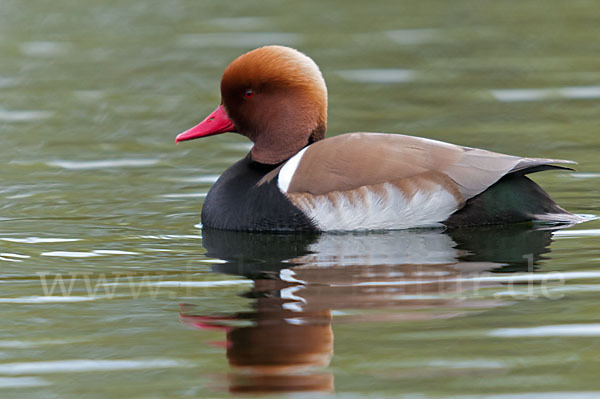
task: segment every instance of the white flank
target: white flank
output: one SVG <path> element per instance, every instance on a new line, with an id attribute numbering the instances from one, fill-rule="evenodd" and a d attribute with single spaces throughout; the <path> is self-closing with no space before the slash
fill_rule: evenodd
<path id="1" fill-rule="evenodd" d="M 347 192 L 340 192 L 317 196 L 307 199 L 302 197 L 294 198 L 294 203 L 324 231 L 377 230 L 403 229 L 421 227 L 436 227 L 458 209 L 458 204 L 455 198 L 441 186 L 429 191 L 418 191 L 411 198 L 407 198 L 402 191 L 392 184 L 383 184 L 383 193 L 379 193 L 366 186 Z"/>
<path id="2" fill-rule="evenodd" d="M 286 162 L 280 171 L 278 177 L 278 186 L 280 190 L 284 193 L 286 193 L 288 189 L 294 174 L 302 157 L 304 153 L 309 147 L 306 147 L 300 151 Z"/>

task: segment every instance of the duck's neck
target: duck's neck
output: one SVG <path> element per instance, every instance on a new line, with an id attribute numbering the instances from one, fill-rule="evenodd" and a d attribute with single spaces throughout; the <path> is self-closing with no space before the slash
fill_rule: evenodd
<path id="1" fill-rule="evenodd" d="M 272 132 L 268 131 L 260 134 L 253 138 L 254 144 L 250 153 L 251 158 L 253 161 L 267 165 L 278 165 L 286 161 L 305 147 L 324 138 L 326 131 L 326 123 L 319 123 L 316 128 L 311 130 L 307 129 L 296 131 L 286 130 L 284 134 L 281 132 Z"/>

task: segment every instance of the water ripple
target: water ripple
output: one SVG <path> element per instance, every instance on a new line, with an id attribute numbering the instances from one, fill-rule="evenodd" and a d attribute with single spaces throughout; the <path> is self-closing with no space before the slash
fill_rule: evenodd
<path id="1" fill-rule="evenodd" d="M 354 70 L 338 70 L 337 73 L 344 79 L 348 81 L 360 83 L 403 83 L 413 81 L 416 74 L 414 70 L 400 69 L 356 69 Z"/>
<path id="2" fill-rule="evenodd" d="M 0 122 L 24 122 L 38 120 L 46 119 L 51 117 L 54 113 L 50 111 L 36 110 L 8 110 L 0 108 Z"/>
<path id="3" fill-rule="evenodd" d="M 80 302 L 91 301 L 105 298 L 104 297 L 94 296 L 29 296 L 27 297 L 5 298 L 0 298 L 0 303 L 30 304 L 51 303 L 57 303 Z"/>
<path id="4" fill-rule="evenodd" d="M 70 339 L 69 341 L 65 340 L 49 340 L 31 341 L 9 340 L 0 340 L 0 348 L 22 349 L 27 348 L 36 348 L 48 345 L 68 345 L 74 343 Z"/>
<path id="5" fill-rule="evenodd" d="M 586 236 L 593 236 L 595 237 L 600 236 L 600 229 L 586 229 L 584 230 L 560 230 L 553 232 L 553 236 L 563 238 L 581 237 Z"/>
<path id="6" fill-rule="evenodd" d="M 413 45 L 420 44 L 431 41 L 435 39 L 439 36 L 437 29 L 401 29 L 399 30 L 391 30 L 385 32 L 386 36 L 393 41 L 398 44 L 407 45 Z"/>
<path id="7" fill-rule="evenodd" d="M 63 360 L 13 363 L 8 363 L 0 364 L 0 374 L 11 375 L 34 374 L 46 374 L 82 372 L 99 372 L 144 369 L 157 369 L 177 367 L 189 367 L 190 363 L 172 359 L 151 359 L 129 360 L 105 360 L 83 359 L 73 359 L 71 360 Z"/>
<path id="8" fill-rule="evenodd" d="M 16 86 L 20 81 L 20 79 L 12 77 L 8 77 L 0 76 L 0 88 L 4 88 Z"/>
<path id="9" fill-rule="evenodd" d="M 202 235 L 141 235 L 143 236 L 139 236 L 139 238 L 146 239 L 158 239 L 162 240 L 193 239 L 202 239 Z"/>
<path id="10" fill-rule="evenodd" d="M 179 45 L 185 47 L 216 47 L 214 48 L 227 47 L 244 48 L 278 44 L 281 45 L 294 46 L 299 45 L 302 41 L 302 35 L 295 33 L 273 32 L 227 32 L 225 33 L 208 33 L 186 34 L 180 36 L 178 40 Z"/>
<path id="11" fill-rule="evenodd" d="M 30 258 L 30 256 L 26 255 L 17 254 L 11 253 L 0 253 L 0 260 L 15 262 L 22 262 L 24 258 L 25 259 Z"/>
<path id="12" fill-rule="evenodd" d="M 585 179 L 592 178 L 600 178 L 600 173 L 593 173 L 575 172 L 570 174 L 572 175 L 570 176 L 577 178 Z"/>
<path id="13" fill-rule="evenodd" d="M 202 183 L 211 184 L 216 182 L 220 176 L 218 175 L 201 175 L 199 176 L 186 177 L 172 178 L 168 178 L 168 180 L 173 181 L 181 182 L 198 183 Z"/>
<path id="14" fill-rule="evenodd" d="M 94 257 L 108 255 L 136 255 L 140 253 L 136 252 L 118 250 L 92 250 L 94 251 L 86 252 L 60 251 L 56 251 L 44 252 L 40 255 L 45 256 L 64 257 L 79 258 Z"/>
<path id="15" fill-rule="evenodd" d="M 595 279 L 600 278 L 600 271 L 591 270 L 589 271 L 551 272 L 547 273 L 524 273 L 501 275 L 494 274 L 471 277 L 459 278 L 444 278 L 443 282 L 478 282 L 501 283 L 519 283 L 544 282 L 564 280 L 585 279 Z M 369 281 L 354 283 L 345 283 L 333 284 L 330 286 L 338 287 L 361 286 L 392 286 L 411 285 L 432 284 L 440 281 L 433 279 L 426 279 L 422 280 L 381 281 Z"/>
<path id="16" fill-rule="evenodd" d="M 20 238 L 4 237 L 0 237 L 0 240 L 9 242 L 20 243 L 34 244 L 41 243 L 55 243 L 70 242 L 79 241 L 82 239 L 68 238 L 50 238 L 32 237 Z"/>
<path id="17" fill-rule="evenodd" d="M 118 250 L 94 250 L 93 253 L 104 255 L 135 255 L 140 254 L 137 252 L 126 251 Z"/>
<path id="18" fill-rule="evenodd" d="M 235 28 L 236 29 L 257 29 L 261 28 L 264 29 L 269 23 L 269 19 L 265 17 L 225 17 L 223 18 L 213 18 L 210 22 L 214 25 L 227 29 Z"/>
<path id="19" fill-rule="evenodd" d="M 33 377 L 19 377 L 15 378 L 9 377 L 0 377 L 0 389 L 5 388 L 21 388 L 30 387 L 43 386 L 52 385 L 47 381 L 39 378 Z"/>
<path id="20" fill-rule="evenodd" d="M 567 98 L 565 99 L 596 99 L 600 98 L 600 86 L 575 86 L 571 87 L 548 88 L 532 89 L 503 89 L 491 90 L 492 96 L 497 100 L 503 102 L 534 101 Z"/>
<path id="21" fill-rule="evenodd" d="M 42 57 L 47 57 L 61 55 L 66 54 L 69 50 L 71 46 L 67 43 L 62 42 L 44 41 L 33 41 L 22 43 L 20 47 L 21 53 L 27 56 Z"/>
<path id="22" fill-rule="evenodd" d="M 164 287 L 172 287 L 176 288 L 185 287 L 203 287 L 207 288 L 228 286 L 245 285 L 249 285 L 253 283 L 251 280 L 219 280 L 215 281 L 157 281 L 153 282 L 147 281 L 142 281 L 138 284 L 143 286 Z M 131 286 L 131 282 L 115 282 L 113 283 L 105 283 L 104 286 Z"/>
<path id="23" fill-rule="evenodd" d="M 81 258 L 93 257 L 102 256 L 102 255 L 97 253 L 91 252 L 84 252 L 62 251 L 51 251 L 49 252 L 45 252 L 41 253 L 42 256 L 57 257 Z"/>
<path id="24" fill-rule="evenodd" d="M 596 399 L 600 397 L 600 391 L 561 391 L 559 392 L 525 392 L 506 394 L 489 394 L 475 395 L 447 396 L 446 399 L 566 399 L 564 398 L 573 399 Z"/>
<path id="25" fill-rule="evenodd" d="M 592 323 L 588 324 L 574 324 L 552 325 L 521 328 L 503 328 L 492 330 L 488 335 L 499 337 L 537 337 L 560 336 L 600 336 L 600 323 Z"/>
<path id="26" fill-rule="evenodd" d="M 129 167 L 142 167 L 155 165 L 161 160 L 157 159 L 115 159 L 113 160 L 104 160 L 82 161 L 59 160 L 48 162 L 47 165 L 72 170 L 99 169 Z"/>
<path id="27" fill-rule="evenodd" d="M 207 193 L 175 193 L 171 194 L 166 194 L 160 195 L 160 197 L 165 198 L 203 198 L 207 196 Z"/>

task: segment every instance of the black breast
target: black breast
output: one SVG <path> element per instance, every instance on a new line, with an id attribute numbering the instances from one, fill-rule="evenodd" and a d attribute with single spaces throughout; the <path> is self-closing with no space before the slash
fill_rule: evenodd
<path id="1" fill-rule="evenodd" d="M 317 231 L 316 226 L 302 211 L 292 204 L 284 194 L 278 188 L 276 178 L 260 185 L 256 185 L 266 174 L 278 166 L 262 164 L 252 161 L 249 156 L 239 161 L 224 172 L 208 193 L 202 209 L 202 226 L 219 229 L 246 231 Z"/>

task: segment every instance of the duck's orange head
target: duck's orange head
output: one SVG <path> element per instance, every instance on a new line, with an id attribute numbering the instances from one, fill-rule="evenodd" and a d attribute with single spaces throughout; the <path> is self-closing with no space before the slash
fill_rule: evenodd
<path id="1" fill-rule="evenodd" d="M 236 59 L 226 68 L 221 81 L 221 105 L 201 123 L 193 128 L 177 136 L 176 142 L 228 132 L 237 132 L 249 138 L 254 144 L 251 153 L 252 159 L 260 163 L 275 164 L 285 161 L 296 153 L 306 145 L 324 138 L 326 130 L 327 110 L 327 89 L 319 68 L 311 58 L 292 48 L 281 46 L 266 46 L 247 52 Z"/>

